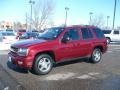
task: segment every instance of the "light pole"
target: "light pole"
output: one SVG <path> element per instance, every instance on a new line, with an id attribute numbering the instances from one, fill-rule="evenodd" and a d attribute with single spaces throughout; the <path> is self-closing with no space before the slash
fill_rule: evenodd
<path id="1" fill-rule="evenodd" d="M 115 0 L 114 9 L 113 21 L 113 25 L 112 29 L 114 30 L 114 25 L 115 21 L 116 9 L 116 4 L 117 0 Z"/>
<path id="2" fill-rule="evenodd" d="M 108 30 L 108 24 L 110 16 L 107 16 L 107 27 L 106 27 Z"/>
<path id="3" fill-rule="evenodd" d="M 67 7 L 65 7 L 65 13 L 66 11 L 65 18 L 65 26 L 67 26 L 67 20 L 68 12 L 69 8 Z"/>
<path id="4" fill-rule="evenodd" d="M 31 14 L 30 19 L 30 31 L 32 31 L 32 14 L 33 4 L 35 4 L 35 1 L 30 0 L 29 2 L 31 7 L 30 16 Z"/>
<path id="5" fill-rule="evenodd" d="M 93 12 L 89 12 L 90 17 L 89 21 L 89 25 L 93 24 L 92 23 L 92 18 Z"/>
<path id="6" fill-rule="evenodd" d="M 28 17 L 26 12 L 26 30 L 28 30 Z"/>

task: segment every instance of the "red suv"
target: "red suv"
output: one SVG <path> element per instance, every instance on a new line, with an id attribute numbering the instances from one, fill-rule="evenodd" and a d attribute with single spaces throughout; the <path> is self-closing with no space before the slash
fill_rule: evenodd
<path id="1" fill-rule="evenodd" d="M 102 29 L 96 28 L 98 27 L 83 25 L 85 26 L 79 25 L 74 25 L 76 26 L 62 27 L 57 27 L 49 28 L 43 33 L 37 38 L 39 39 L 31 40 L 26 40 L 20 41 L 12 45 L 9 53 L 9 61 L 15 64 L 20 67 L 24 68 L 31 69 L 37 74 L 46 74 L 50 72 L 53 66 L 53 64 L 63 61 L 75 60 L 76 59 L 82 58 L 84 57 L 89 58 L 90 61 L 94 63 L 97 63 L 101 61 L 101 55 L 107 51 L 107 42 L 105 37 L 101 30 Z"/>

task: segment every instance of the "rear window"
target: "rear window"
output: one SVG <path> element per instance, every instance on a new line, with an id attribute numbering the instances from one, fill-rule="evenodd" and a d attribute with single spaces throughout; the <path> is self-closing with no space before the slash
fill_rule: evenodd
<path id="1" fill-rule="evenodd" d="M 111 32 L 111 30 L 103 30 L 101 31 L 105 34 L 110 34 Z"/>

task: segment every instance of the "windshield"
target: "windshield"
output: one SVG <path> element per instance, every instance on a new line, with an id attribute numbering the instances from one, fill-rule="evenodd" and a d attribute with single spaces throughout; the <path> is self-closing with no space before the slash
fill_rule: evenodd
<path id="1" fill-rule="evenodd" d="M 34 32 L 30 32 L 22 34 L 21 38 L 22 37 L 37 37 L 38 35 L 38 33 Z"/>
<path id="2" fill-rule="evenodd" d="M 43 33 L 38 36 L 39 39 L 45 39 L 52 40 L 57 38 L 64 29 L 59 27 L 57 28 L 50 28 L 46 29 Z"/>

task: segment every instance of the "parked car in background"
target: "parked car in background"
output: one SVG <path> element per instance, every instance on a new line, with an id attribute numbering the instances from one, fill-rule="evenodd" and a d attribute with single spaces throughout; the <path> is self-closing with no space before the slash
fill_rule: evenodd
<path id="1" fill-rule="evenodd" d="M 101 61 L 102 55 L 104 53 L 107 51 L 107 42 L 105 37 L 102 31 L 98 28 L 93 26 L 83 25 L 74 25 L 76 26 L 60 27 L 55 27 L 49 28 L 42 33 L 39 37 L 38 39 L 32 40 L 26 40 L 20 41 L 17 43 L 11 45 L 10 52 L 8 53 L 9 55 L 9 60 L 12 64 L 13 63 L 19 67 L 24 68 L 31 69 L 37 74 L 46 74 L 50 72 L 53 66 L 53 64 L 65 61 L 73 60 L 75 59 L 80 60 L 77 58 L 87 58 L 93 63 L 97 63 Z"/>
<path id="2" fill-rule="evenodd" d="M 11 29 L 7 29 L 4 31 L 13 32 L 15 31 Z"/>
<path id="3" fill-rule="evenodd" d="M 26 32 L 26 30 L 25 29 L 21 29 L 17 31 L 16 39 L 19 39 L 20 36 Z"/>
<path id="4" fill-rule="evenodd" d="M 103 32 L 107 40 L 108 45 L 110 42 L 120 42 L 120 30 L 103 30 Z"/>
<path id="5" fill-rule="evenodd" d="M 2 33 L 0 31 L 0 42 L 2 42 L 3 36 L 2 38 Z"/>
<path id="6" fill-rule="evenodd" d="M 0 35 L 0 40 L 2 43 L 9 44 L 14 43 L 16 41 L 16 37 L 14 33 L 13 32 L 3 31 L 5 32 L 1 32 Z"/>
<path id="7" fill-rule="evenodd" d="M 30 39 L 34 39 L 38 37 L 39 33 L 35 32 L 26 32 L 20 36 L 19 39 L 20 40 Z"/>
<path id="8" fill-rule="evenodd" d="M 3 32 L 5 30 L 0 30 L 0 32 Z"/>

